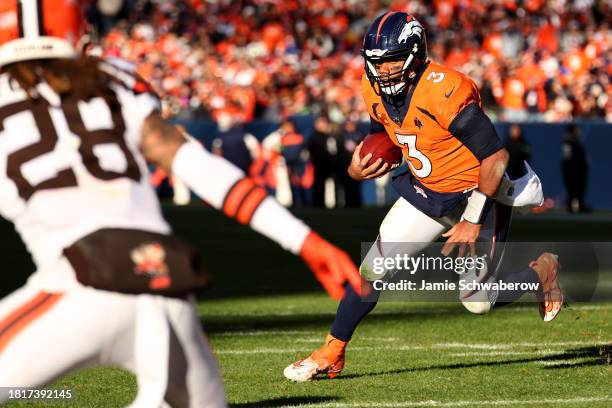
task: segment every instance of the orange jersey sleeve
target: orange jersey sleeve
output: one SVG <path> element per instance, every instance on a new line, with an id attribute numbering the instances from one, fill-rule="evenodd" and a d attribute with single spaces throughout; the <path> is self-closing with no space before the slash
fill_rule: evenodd
<path id="1" fill-rule="evenodd" d="M 441 127 L 448 129 L 455 118 L 466 106 L 475 103 L 480 107 L 481 103 L 480 95 L 477 87 L 473 80 L 461 73 L 457 71 L 432 62 L 424 74 L 425 78 L 422 79 L 424 87 L 423 91 L 418 93 L 421 96 L 425 96 L 424 101 L 414 101 L 418 104 L 428 106 L 428 110 L 434 115 Z"/>

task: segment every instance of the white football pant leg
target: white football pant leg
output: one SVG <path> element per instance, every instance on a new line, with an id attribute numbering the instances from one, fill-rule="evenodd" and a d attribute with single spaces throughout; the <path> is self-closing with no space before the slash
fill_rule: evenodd
<path id="1" fill-rule="evenodd" d="M 122 338 L 114 343 L 113 348 L 104 364 L 118 364 L 136 374 L 138 385 L 138 393 L 130 408 L 168 407 L 179 408 L 227 408 L 224 388 L 217 362 L 211 352 L 203 332 L 194 299 L 187 300 L 147 295 L 141 295 L 136 306 L 136 315 L 132 330 L 121 333 Z"/>
<path id="2" fill-rule="evenodd" d="M 443 232 L 450 228 L 449 221 L 445 218 L 438 219 L 430 217 L 419 210 L 403 198 L 400 197 L 391 208 L 380 225 L 379 232 L 381 242 L 401 242 L 424 243 L 429 244 L 439 237 Z"/>
<path id="3" fill-rule="evenodd" d="M 52 294 L 58 297 L 57 301 L 42 313 L 30 316 L 29 321 L 5 340 L 5 344 L 0 351 L 0 387 L 38 387 L 49 383 L 67 372 L 97 363 L 101 354 L 106 350 L 106 343 L 113 340 L 113 335 L 129 327 L 132 317 L 132 308 L 130 297 L 83 288 L 60 294 Z M 14 313 L 45 292 L 30 286 L 25 286 L 0 302 L 0 322 L 7 320 L 20 321 Z"/>
<path id="4" fill-rule="evenodd" d="M 366 279 L 372 278 L 376 279 L 383 278 L 372 273 L 372 268 L 367 265 L 373 265 L 373 259 L 381 256 L 392 257 L 398 251 L 409 256 L 416 254 L 436 239 L 444 232 L 450 228 L 449 220 L 445 218 L 439 219 L 431 218 L 416 208 L 405 199 L 400 197 L 391 208 L 380 225 L 378 239 L 370 248 L 362 263 L 360 270 Z"/>
<path id="5" fill-rule="evenodd" d="M 177 408 L 183 407 L 198 408 L 222 408 L 227 407 L 224 387 L 217 363 L 211 351 L 201 326 L 200 320 L 196 309 L 195 302 L 192 298 L 189 302 L 183 301 L 174 305 L 169 310 L 168 316 L 171 323 L 171 336 L 169 381 L 166 399 L 172 407 Z"/>
<path id="6" fill-rule="evenodd" d="M 53 294 L 57 298 L 53 305 L 25 325 L 4 345 L 2 337 L 8 330 L 0 332 L 0 387 L 39 387 L 52 382 L 62 375 L 74 370 L 97 364 L 119 364 L 135 373 L 140 386 L 135 405 L 150 408 L 162 405 L 165 396 L 174 408 L 187 407 L 226 408 L 224 389 L 219 370 L 215 360 L 207 345 L 195 307 L 192 301 L 151 296 L 126 295 L 80 287 L 61 294 Z M 168 327 L 166 349 L 143 355 L 136 342 L 143 343 L 135 333 L 138 322 L 137 316 L 144 297 L 161 306 L 161 315 L 148 317 Z M 0 301 L 0 323 L 20 318 L 14 313 L 46 293 L 32 286 L 25 286 Z M 161 333 L 156 337 L 151 337 L 145 342 L 150 344 L 149 352 L 155 345 L 164 344 Z M 143 356 L 152 358 L 149 362 L 143 360 Z M 159 367 L 167 372 L 158 373 Z M 149 309 L 154 314 L 156 309 Z"/>

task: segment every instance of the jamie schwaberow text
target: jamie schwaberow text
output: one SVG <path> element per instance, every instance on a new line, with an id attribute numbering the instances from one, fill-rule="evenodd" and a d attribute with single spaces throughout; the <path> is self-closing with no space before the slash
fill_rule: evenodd
<path id="1" fill-rule="evenodd" d="M 372 287 L 376 290 L 389 291 L 452 291 L 456 290 L 465 291 L 514 291 L 518 290 L 536 292 L 539 287 L 539 283 L 530 283 L 526 282 L 516 283 L 507 283 L 502 280 L 491 282 L 478 282 L 465 280 L 461 280 L 454 282 L 446 280 L 442 282 L 431 282 L 423 280 L 419 283 L 415 281 L 401 280 L 397 282 L 386 282 L 382 280 L 375 280 Z"/>

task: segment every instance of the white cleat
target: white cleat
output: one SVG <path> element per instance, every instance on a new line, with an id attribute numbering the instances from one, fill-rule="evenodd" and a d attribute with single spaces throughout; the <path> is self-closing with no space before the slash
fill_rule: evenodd
<path id="1" fill-rule="evenodd" d="M 311 380 L 318 372 L 318 364 L 310 357 L 306 358 L 298 361 L 290 365 L 285 368 L 283 373 L 286 378 L 292 381 L 299 382 L 303 382 Z"/>

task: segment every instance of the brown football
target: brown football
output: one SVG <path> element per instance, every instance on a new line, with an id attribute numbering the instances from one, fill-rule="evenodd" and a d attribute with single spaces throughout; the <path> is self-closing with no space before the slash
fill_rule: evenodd
<path id="1" fill-rule="evenodd" d="M 382 158 L 383 163 L 388 163 L 389 169 L 393 169 L 401 165 L 403 160 L 402 149 L 395 145 L 390 139 L 386 132 L 380 132 L 376 133 L 370 134 L 364 138 L 362 147 L 360 153 L 361 158 L 365 157 L 368 153 L 372 153 L 372 156 L 368 164 L 374 163 L 378 158 Z"/>

